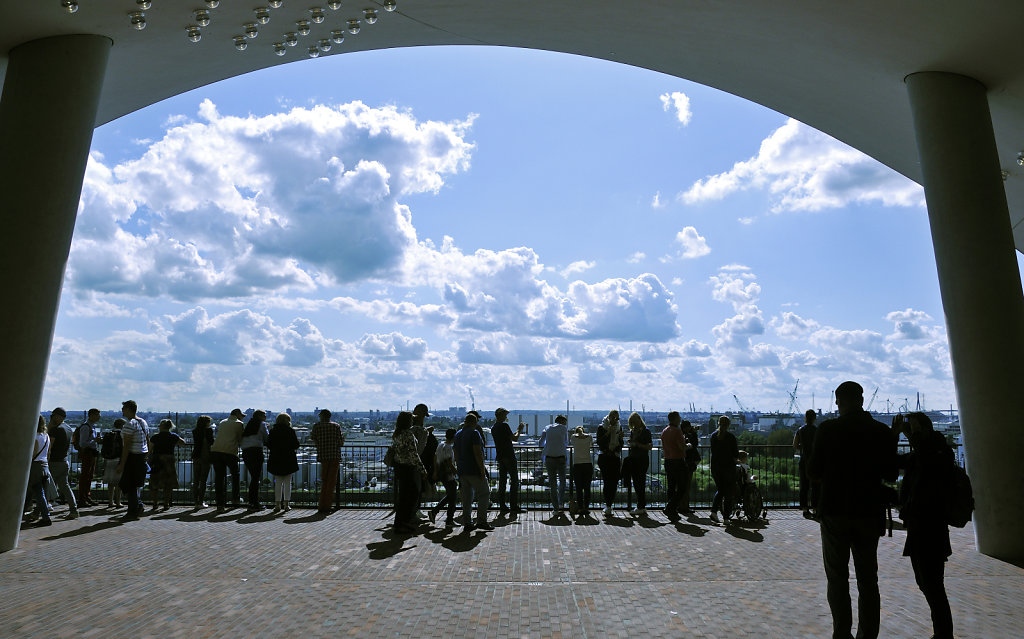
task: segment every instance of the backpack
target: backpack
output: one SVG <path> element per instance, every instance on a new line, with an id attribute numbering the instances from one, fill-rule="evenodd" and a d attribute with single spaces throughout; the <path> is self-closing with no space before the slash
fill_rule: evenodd
<path id="1" fill-rule="evenodd" d="M 83 425 L 79 425 L 74 431 L 72 435 L 71 441 L 73 446 L 76 450 L 80 450 L 80 431 Z"/>
<path id="2" fill-rule="evenodd" d="M 425 469 L 428 469 L 428 475 L 434 466 L 434 460 L 438 446 L 438 441 L 432 431 L 428 431 L 427 440 L 422 454 L 421 455 L 421 459 Z"/>
<path id="3" fill-rule="evenodd" d="M 101 449 L 101 453 L 104 459 L 120 459 L 123 451 L 123 440 L 119 431 L 114 430 L 106 433 L 103 438 Z"/>
<path id="4" fill-rule="evenodd" d="M 971 520 L 975 505 L 971 481 L 965 470 L 954 462 L 947 469 L 948 494 L 949 498 L 944 501 L 944 519 L 947 524 L 962 529 Z"/>

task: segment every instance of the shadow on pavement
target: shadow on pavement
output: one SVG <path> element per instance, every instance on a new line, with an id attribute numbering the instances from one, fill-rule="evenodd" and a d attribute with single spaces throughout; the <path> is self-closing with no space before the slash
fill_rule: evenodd
<path id="1" fill-rule="evenodd" d="M 556 513 L 551 515 L 548 519 L 538 519 L 537 521 L 542 524 L 552 526 L 568 526 L 572 525 L 572 521 L 563 513 Z"/>
<path id="2" fill-rule="evenodd" d="M 369 551 L 369 558 L 373 560 L 381 560 L 393 557 L 400 553 L 414 548 L 415 544 L 408 547 L 404 547 L 404 542 L 412 536 L 411 534 L 399 534 L 385 533 L 390 536 L 378 542 L 372 542 L 365 545 Z"/>
<path id="3" fill-rule="evenodd" d="M 763 542 L 764 538 L 762 534 L 755 530 L 749 530 L 736 525 L 730 525 L 725 528 L 726 533 L 736 538 L 757 543 Z"/>
<path id="4" fill-rule="evenodd" d="M 625 528 L 630 528 L 635 525 L 634 520 L 628 518 L 624 518 L 613 516 L 609 517 L 604 517 L 604 524 L 607 525 Z"/>
<path id="5" fill-rule="evenodd" d="M 86 534 L 102 531 L 121 526 L 124 523 L 117 519 L 109 520 L 77 528 L 59 534 L 40 538 L 43 540 L 50 541 L 74 537 Z"/>
<path id="6" fill-rule="evenodd" d="M 678 521 L 673 524 L 678 532 L 694 537 L 703 537 L 708 531 L 708 530 L 700 526 L 694 524 Z"/>
<path id="7" fill-rule="evenodd" d="M 316 522 L 324 520 L 330 514 L 317 511 L 313 511 L 312 513 L 303 517 L 300 517 L 284 520 L 286 524 L 296 524 Z"/>

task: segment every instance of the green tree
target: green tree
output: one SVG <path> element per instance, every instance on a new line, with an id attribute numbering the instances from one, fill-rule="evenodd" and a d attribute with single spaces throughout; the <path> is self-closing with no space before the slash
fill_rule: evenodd
<path id="1" fill-rule="evenodd" d="M 744 431 L 737 436 L 737 441 L 740 448 L 755 446 L 761 446 L 768 443 L 768 437 L 759 432 L 753 431 Z"/>

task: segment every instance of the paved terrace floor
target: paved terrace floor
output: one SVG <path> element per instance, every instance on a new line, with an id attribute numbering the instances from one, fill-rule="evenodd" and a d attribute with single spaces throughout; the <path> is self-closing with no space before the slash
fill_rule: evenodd
<path id="1" fill-rule="evenodd" d="M 178 507 L 131 523 L 118 523 L 105 508 L 85 509 L 79 521 L 60 521 L 47 528 L 25 528 L 18 548 L 0 556 L 0 635 L 6 637 L 340 637 L 442 637 L 446 638 L 575 637 L 823 638 L 831 634 L 817 526 L 794 511 L 771 512 L 768 524 L 725 528 L 700 515 L 673 525 L 660 512 L 641 520 L 619 513 L 610 521 L 578 526 L 538 510 L 513 521 L 498 519 L 495 532 L 427 529 L 415 536 L 392 536 L 384 510 L 343 510 L 322 518 L 310 510 L 295 510 L 278 517 L 236 509 L 219 516 Z M 954 554 L 948 566 L 946 580 L 959 639 L 1024 637 L 1024 569 L 976 553 L 971 528 L 953 531 Z M 905 534 L 899 530 L 881 541 L 879 551 L 883 638 L 930 637 L 928 609 L 914 582 L 909 560 L 900 556 Z"/>

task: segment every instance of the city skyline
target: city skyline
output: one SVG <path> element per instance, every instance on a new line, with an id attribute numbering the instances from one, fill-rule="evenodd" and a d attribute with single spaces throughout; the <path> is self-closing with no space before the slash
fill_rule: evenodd
<path id="1" fill-rule="evenodd" d="M 710 88 L 644 70 L 561 54 L 508 49 L 443 47 L 353 54 L 273 68 L 186 93 L 97 128 L 65 282 L 43 401 L 48 405 L 115 405 L 130 396 L 144 406 L 331 405 L 465 404 L 471 391 L 480 406 L 579 405 L 595 411 L 634 401 L 661 411 L 697 406 L 733 409 L 733 393 L 751 410 L 784 410 L 799 378 L 801 407 L 828 407 L 829 391 L 847 378 L 900 402 L 924 392 L 929 408 L 948 409 L 955 399 L 924 201 L 920 187 L 853 149 L 780 114 Z"/>

